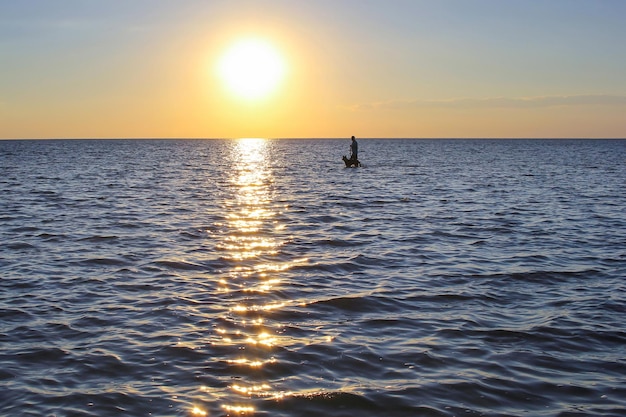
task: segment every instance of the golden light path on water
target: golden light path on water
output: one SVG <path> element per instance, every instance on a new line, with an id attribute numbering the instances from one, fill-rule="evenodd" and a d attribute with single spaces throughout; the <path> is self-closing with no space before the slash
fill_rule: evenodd
<path id="1" fill-rule="evenodd" d="M 232 353 L 222 359 L 232 372 L 228 395 L 212 387 L 203 386 L 200 390 L 219 400 L 221 407 L 227 415 L 255 414 L 254 399 L 280 399 L 291 394 L 288 390 L 273 387 L 264 372 L 265 368 L 276 363 L 275 350 L 289 342 L 282 336 L 281 324 L 267 319 L 268 315 L 294 302 L 283 299 L 275 291 L 282 283 L 280 274 L 300 262 L 306 262 L 306 259 L 290 260 L 279 259 L 279 249 L 285 242 L 279 238 L 284 228 L 277 219 L 281 208 L 274 203 L 272 195 L 273 174 L 270 166 L 268 144 L 265 139 L 239 139 L 233 150 L 231 159 L 232 167 L 228 187 L 237 192 L 225 202 L 225 222 L 217 227 L 222 231 L 214 237 L 219 241 L 216 247 L 233 266 L 223 274 L 218 283 L 218 296 L 224 304 L 225 312 L 220 325 L 215 330 L 213 344 Z M 191 411 L 191 415 L 208 415 L 207 411 L 197 404 Z"/>

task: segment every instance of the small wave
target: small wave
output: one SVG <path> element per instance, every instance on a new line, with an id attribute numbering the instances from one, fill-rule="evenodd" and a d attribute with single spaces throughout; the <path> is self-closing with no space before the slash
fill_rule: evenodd
<path id="1" fill-rule="evenodd" d="M 197 363 L 202 363 L 206 358 L 206 351 L 202 349 L 181 345 L 174 345 L 170 346 L 167 346 L 163 348 L 158 352 L 160 357 L 164 360 L 170 361 L 176 363 L 182 363 L 186 362 Z"/>
<path id="2" fill-rule="evenodd" d="M 138 229 L 142 227 L 140 224 L 123 222 L 120 222 L 116 224 L 116 228 L 117 227 L 125 229 Z"/>
<path id="3" fill-rule="evenodd" d="M 30 363 L 37 363 L 42 364 L 50 362 L 55 362 L 70 355 L 68 351 L 55 347 L 48 348 L 36 348 L 22 352 L 16 354 L 20 361 L 24 361 Z"/>
<path id="4" fill-rule="evenodd" d="M 115 241 L 119 239 L 119 237 L 114 235 L 108 236 L 104 236 L 99 235 L 95 236 L 92 236 L 78 239 L 79 242 L 86 242 L 97 243 Z"/>
<path id="5" fill-rule="evenodd" d="M 343 239 L 319 239 L 314 242 L 316 246 L 320 246 L 341 247 L 352 247 L 357 246 L 353 240 Z"/>
<path id="6" fill-rule="evenodd" d="M 15 243 L 10 243 L 5 245 L 5 247 L 11 250 L 38 250 L 39 248 L 35 245 L 29 243 L 23 242 L 13 242 Z"/>
<path id="7" fill-rule="evenodd" d="M 0 369 L 0 380 L 8 380 L 12 379 L 16 376 L 14 373 L 7 371 L 9 370 Z"/>
<path id="8" fill-rule="evenodd" d="M 582 271 L 535 271 L 523 273 L 513 273 L 507 276 L 510 280 L 519 281 L 534 283 L 555 283 L 566 282 L 572 279 L 586 278 L 597 275 L 600 272 L 596 270 L 586 270 Z"/>
<path id="9" fill-rule="evenodd" d="M 359 270 L 359 266 L 352 262 L 336 262 L 338 261 L 331 262 L 325 261 L 327 262 L 318 261 L 320 262 L 310 261 L 309 263 L 303 264 L 299 264 L 292 266 L 291 271 L 314 272 L 327 272 L 339 274 L 343 274 L 357 271 Z"/>
<path id="10" fill-rule="evenodd" d="M 5 308 L 0 311 L 0 317 L 3 322 L 15 321 L 18 322 L 24 322 L 32 318 L 33 316 L 31 313 L 22 309 L 9 308 Z"/>
<path id="11" fill-rule="evenodd" d="M 412 296 L 405 299 L 405 301 L 412 305 L 421 304 L 445 304 L 453 302 L 463 302 L 475 300 L 480 299 L 485 299 L 490 298 L 484 294 L 476 294 L 460 293 L 456 294 L 452 293 L 445 294 L 425 294 L 417 296 Z"/>
<path id="12" fill-rule="evenodd" d="M 132 368 L 132 365 L 125 362 L 118 356 L 104 351 L 96 350 L 85 355 L 81 355 L 79 358 L 79 367 L 83 368 L 81 372 L 88 374 L 95 373 L 109 377 L 121 377 L 129 373 Z"/>
<path id="13" fill-rule="evenodd" d="M 268 404 L 268 411 L 295 410 L 307 410 L 307 415 L 324 415 L 330 413 L 336 417 L 352 417 L 360 414 L 364 412 L 374 412 L 380 409 L 378 405 L 362 394 L 338 391 L 326 391 L 322 390 L 321 391 L 294 393 L 288 396 L 279 402 L 275 402 Z"/>
<path id="14" fill-rule="evenodd" d="M 370 295 L 368 296 L 356 296 L 352 297 L 348 296 L 338 297 L 325 300 L 318 300 L 308 305 L 311 307 L 325 309 L 329 308 L 352 312 L 370 312 L 374 311 L 379 312 L 397 310 L 397 305 L 390 300 L 385 298 Z"/>
<path id="15" fill-rule="evenodd" d="M 83 329 L 88 329 L 90 328 L 95 329 L 99 329 L 104 328 L 110 324 L 109 318 L 104 315 L 101 316 L 83 315 L 76 320 L 72 322 L 72 326 Z"/>
<path id="16" fill-rule="evenodd" d="M 340 224 L 342 220 L 340 217 L 329 215 L 317 215 L 315 216 L 309 216 L 309 218 L 312 223 L 319 224 Z"/>
<path id="17" fill-rule="evenodd" d="M 37 236 L 47 242 L 60 242 L 66 239 L 67 237 L 66 235 L 60 234 L 42 233 Z"/>
<path id="18" fill-rule="evenodd" d="M 196 270 L 206 270 L 205 266 L 200 264 L 184 261 L 175 261 L 161 260 L 153 262 L 153 264 L 162 267 L 169 269 L 189 271 Z"/>
<path id="19" fill-rule="evenodd" d="M 91 258 L 79 261 L 78 263 L 84 265 L 92 265 L 113 266 L 124 266 L 129 264 L 125 261 L 118 258 Z"/>
<path id="20" fill-rule="evenodd" d="M 9 230 L 10 232 L 15 233 L 34 232 L 41 230 L 37 227 L 33 226 L 21 226 L 19 227 L 13 228 Z"/>
<path id="21" fill-rule="evenodd" d="M 191 231 L 181 231 L 179 235 L 183 238 L 192 240 L 205 238 L 207 234 L 200 230 L 195 230 Z"/>

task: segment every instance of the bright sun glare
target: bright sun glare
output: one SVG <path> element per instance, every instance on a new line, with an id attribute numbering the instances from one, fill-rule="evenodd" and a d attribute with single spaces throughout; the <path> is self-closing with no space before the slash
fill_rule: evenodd
<path id="1" fill-rule="evenodd" d="M 286 67 L 282 57 L 273 45 L 261 39 L 252 38 L 239 41 L 231 46 L 220 59 L 217 69 L 220 77 L 227 87 L 240 98 L 249 99 L 258 99 L 263 98 L 274 92 L 284 76 Z"/>

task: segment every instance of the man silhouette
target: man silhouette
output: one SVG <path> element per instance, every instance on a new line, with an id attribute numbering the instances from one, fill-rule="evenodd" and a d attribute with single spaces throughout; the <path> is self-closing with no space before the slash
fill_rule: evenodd
<path id="1" fill-rule="evenodd" d="M 350 146 L 351 154 L 350 159 L 353 160 L 357 160 L 358 158 L 358 144 L 354 136 L 351 137 L 352 142 Z"/>
<path id="2" fill-rule="evenodd" d="M 355 138 L 355 136 L 352 136 L 351 139 L 352 141 L 350 147 L 350 157 L 349 159 L 344 155 L 342 159 L 346 165 L 346 167 L 357 167 L 361 166 L 360 161 L 358 161 L 358 144 Z"/>

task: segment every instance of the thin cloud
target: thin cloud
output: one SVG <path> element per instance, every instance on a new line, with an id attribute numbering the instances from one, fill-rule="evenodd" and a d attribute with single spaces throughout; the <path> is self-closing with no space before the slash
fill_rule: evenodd
<path id="1" fill-rule="evenodd" d="M 538 108 L 572 106 L 626 106 L 626 96 L 614 95 L 573 95 L 569 96 L 548 96 L 526 97 L 502 97 L 480 98 L 458 98 L 439 100 L 393 100 L 381 102 L 357 104 L 350 108 L 356 111 L 379 110 L 394 110 L 418 108 L 457 108 L 461 109 L 476 108 Z"/>

